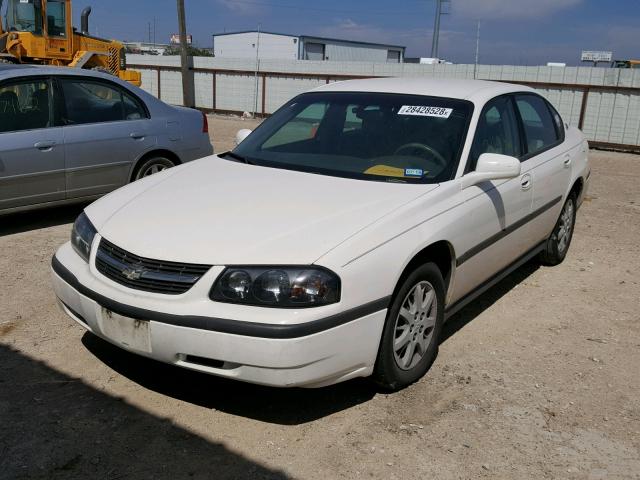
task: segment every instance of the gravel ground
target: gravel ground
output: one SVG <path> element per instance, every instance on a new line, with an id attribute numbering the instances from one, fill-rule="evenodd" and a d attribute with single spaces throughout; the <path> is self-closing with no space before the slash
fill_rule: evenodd
<path id="1" fill-rule="evenodd" d="M 57 309 L 49 281 L 49 261 L 56 248 L 68 239 L 71 223 L 83 206 L 55 209 L 0 218 L 0 478 L 85 479 L 271 478 L 324 479 L 350 478 L 415 479 L 501 478 L 640 479 L 640 192 L 640 156 L 592 151 L 593 179 L 588 197 L 579 213 L 573 245 L 564 264 L 550 269 L 531 263 L 517 271 L 451 320 L 437 359 L 426 378 L 397 394 L 382 394 L 361 379 L 321 390 L 274 390 L 210 377 L 134 357 L 84 332 Z M 210 125 L 218 151 L 231 147 L 236 129 L 253 126 L 253 122 L 212 116 Z"/>

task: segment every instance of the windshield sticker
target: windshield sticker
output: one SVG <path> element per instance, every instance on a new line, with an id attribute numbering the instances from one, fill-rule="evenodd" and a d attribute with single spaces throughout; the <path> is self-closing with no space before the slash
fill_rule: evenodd
<path id="1" fill-rule="evenodd" d="M 422 169 L 408 168 L 407 167 L 404 171 L 404 176 L 409 177 L 422 177 L 424 173 Z"/>
<path id="2" fill-rule="evenodd" d="M 385 176 L 392 177 L 397 177 L 401 178 L 404 177 L 404 170 L 401 168 L 393 167 L 385 165 L 376 165 L 369 168 L 364 172 L 365 174 Z"/>
<path id="3" fill-rule="evenodd" d="M 443 118 L 449 118 L 454 109 L 450 108 L 446 108 L 427 106 L 413 106 L 405 105 L 400 108 L 397 115 L 404 115 L 421 116 Z"/>
<path id="4" fill-rule="evenodd" d="M 385 165 L 376 165 L 369 168 L 364 172 L 365 174 L 376 175 L 391 177 L 404 178 L 408 177 L 421 178 L 429 172 L 427 172 L 421 169 L 412 169 L 408 168 L 406 169 Z"/>

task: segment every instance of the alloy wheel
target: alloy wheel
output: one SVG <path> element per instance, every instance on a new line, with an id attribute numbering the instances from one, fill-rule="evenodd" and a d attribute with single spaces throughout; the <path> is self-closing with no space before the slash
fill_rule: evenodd
<path id="1" fill-rule="evenodd" d="M 404 299 L 395 323 L 393 348 L 395 361 L 399 368 L 403 370 L 409 370 L 416 366 L 425 355 L 432 339 L 435 329 L 438 310 L 438 300 L 433 286 L 427 281 L 421 281 L 412 288 Z"/>

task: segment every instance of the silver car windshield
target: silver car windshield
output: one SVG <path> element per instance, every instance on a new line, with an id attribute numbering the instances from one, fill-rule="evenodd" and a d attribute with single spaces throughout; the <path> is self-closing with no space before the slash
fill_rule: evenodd
<path id="1" fill-rule="evenodd" d="M 438 97 L 374 93 L 319 92 L 301 95 L 291 101 L 266 120 L 230 154 L 230 158 L 264 166 L 368 180 L 413 183 L 435 183 L 451 179 L 457 168 L 473 107 L 469 101 Z"/>

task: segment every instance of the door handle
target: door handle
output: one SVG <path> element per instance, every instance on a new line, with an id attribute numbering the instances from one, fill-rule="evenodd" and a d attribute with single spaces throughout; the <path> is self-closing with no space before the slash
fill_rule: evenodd
<path id="1" fill-rule="evenodd" d="M 525 175 L 521 177 L 521 187 L 523 191 L 529 190 L 532 186 L 532 179 L 530 174 L 525 174 Z"/>
<path id="2" fill-rule="evenodd" d="M 572 161 L 572 158 L 570 154 L 565 154 L 563 158 L 563 163 L 565 168 L 567 168 L 571 165 Z"/>
<path id="3" fill-rule="evenodd" d="M 42 151 L 50 151 L 56 144 L 56 142 L 51 140 L 46 140 L 48 141 L 41 141 L 34 144 L 34 147 Z"/>
<path id="4" fill-rule="evenodd" d="M 137 132 L 133 132 L 129 134 L 131 138 L 137 140 L 143 139 L 145 138 L 145 134 L 143 133 Z"/>

